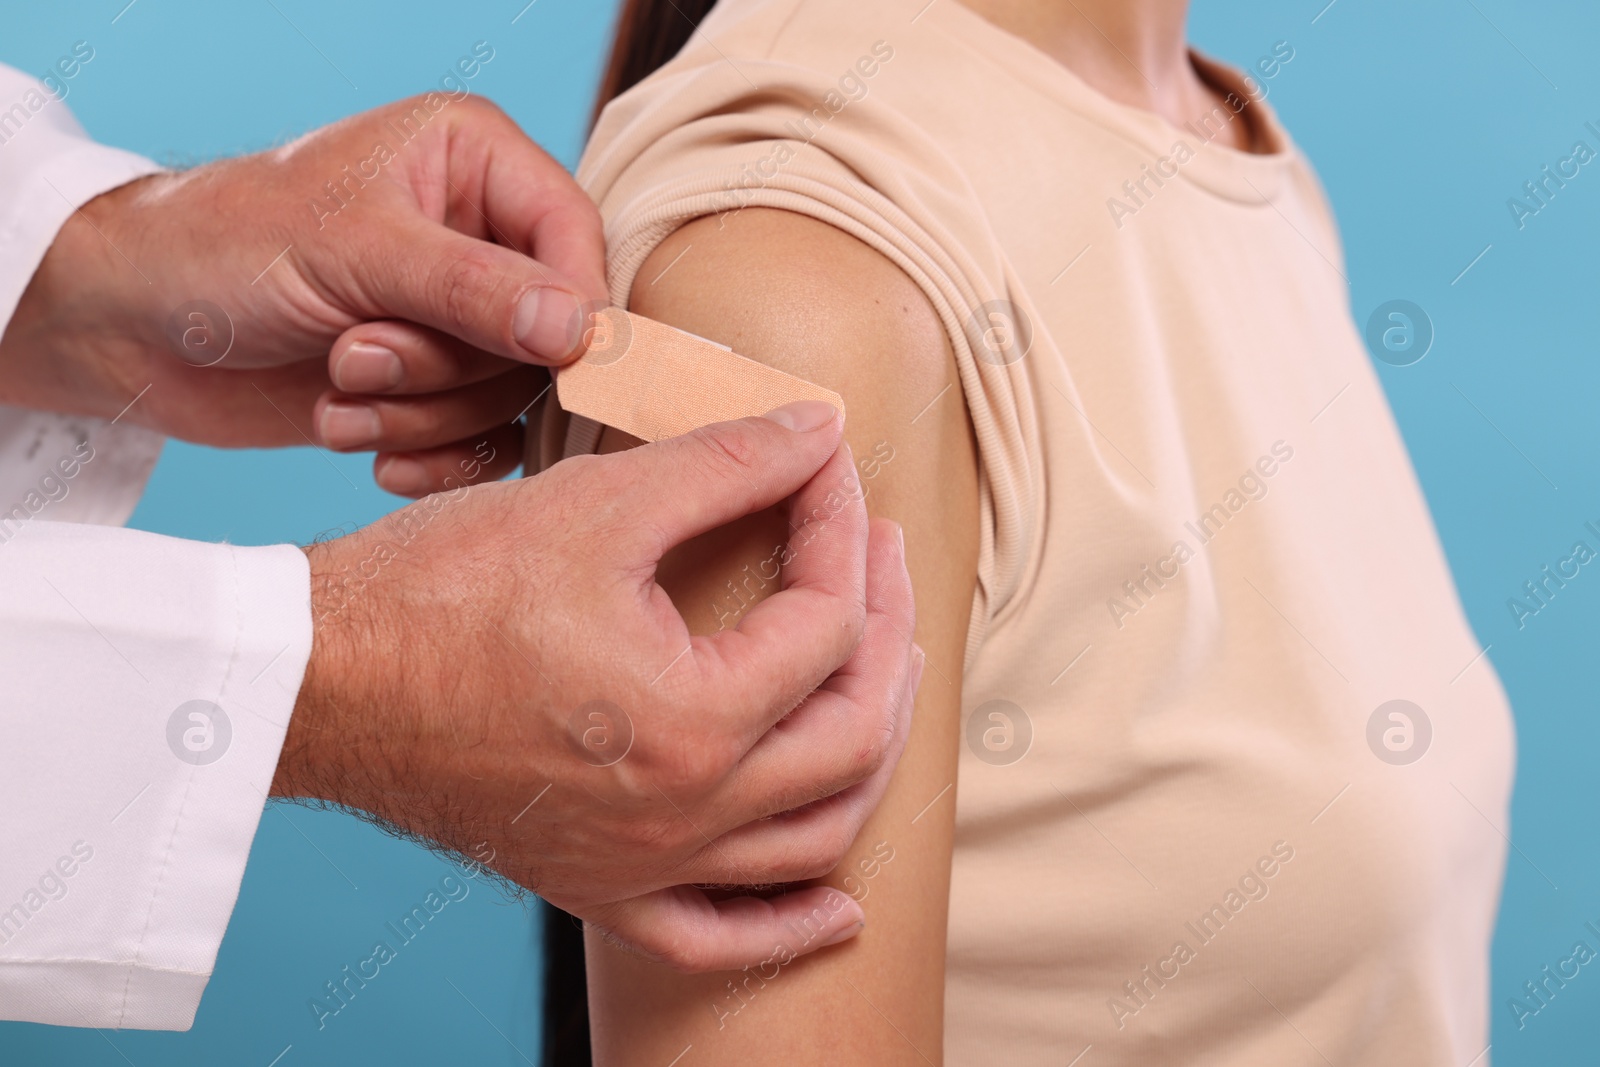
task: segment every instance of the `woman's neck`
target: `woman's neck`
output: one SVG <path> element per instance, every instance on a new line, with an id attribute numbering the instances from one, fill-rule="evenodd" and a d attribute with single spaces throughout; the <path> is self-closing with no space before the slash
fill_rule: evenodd
<path id="1" fill-rule="evenodd" d="M 1094 89 L 1119 103 L 1152 111 L 1178 127 L 1215 109 L 1222 95 L 1199 76 L 1189 58 L 1185 34 L 1188 0 L 958 0 L 985 19 L 1027 41 L 1061 63 Z M 1248 123 L 1228 123 L 1226 136 L 1229 146 L 1246 150 L 1251 143 Z"/>

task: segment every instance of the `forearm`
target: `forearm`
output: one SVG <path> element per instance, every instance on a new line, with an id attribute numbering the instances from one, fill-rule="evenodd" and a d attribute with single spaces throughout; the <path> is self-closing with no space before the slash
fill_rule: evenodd
<path id="1" fill-rule="evenodd" d="M 356 610 L 346 610 L 353 596 L 362 592 L 361 561 L 347 558 L 350 546 L 334 541 L 315 543 L 306 547 L 311 593 L 312 647 L 270 790 L 272 796 L 363 806 L 363 775 L 357 769 L 372 762 L 375 754 L 362 755 L 364 737 L 376 723 L 360 711 L 382 699 L 374 684 L 382 674 L 372 669 L 381 658 L 371 651 L 391 647 L 380 628 L 381 611 L 375 614 L 370 609 L 381 605 L 382 595 L 372 596 Z M 363 730 L 363 717 L 371 724 Z"/>

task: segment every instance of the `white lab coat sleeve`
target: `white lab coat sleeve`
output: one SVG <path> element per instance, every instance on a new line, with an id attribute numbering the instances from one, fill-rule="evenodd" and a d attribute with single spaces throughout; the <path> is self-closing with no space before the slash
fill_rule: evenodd
<path id="1" fill-rule="evenodd" d="M 0 1018 L 76 1026 L 189 1029 L 232 910 L 312 644 L 308 564 L 295 546 L 250 548 L 189 542 L 114 527 L 130 515 L 159 452 L 161 438 L 132 425 L 0 408 L 0 771 Z M 88 143 L 59 101 L 28 111 L 30 80 L 0 66 L 0 304 L 1 329 L 58 229 L 78 203 L 155 168 L 148 160 Z M 20 128 L 11 105 L 16 100 L 29 112 Z"/>
<path id="2" fill-rule="evenodd" d="M 250 548 L 190 542 L 137 531 L 33 520 L 0 547 L 0 678 L 5 678 L 0 746 L 0 820 L 6 828 L 0 858 L 0 1017 L 77 1026 L 188 1029 L 191 1025 L 234 905 L 312 643 L 308 561 L 293 545 Z"/>
<path id="3" fill-rule="evenodd" d="M 23 293 L 62 226 L 81 205 L 100 194 L 161 169 L 147 158 L 90 141 L 67 108 L 31 77 L 0 64 L 0 330 L 11 319 Z M 9 510 L 27 495 L 47 472 L 42 466 L 88 442 L 98 461 L 83 466 L 65 497 L 56 502 L 43 495 L 51 520 L 122 525 L 133 511 L 159 453 L 162 437 L 135 425 L 24 410 L 0 404 L 0 506 Z"/>

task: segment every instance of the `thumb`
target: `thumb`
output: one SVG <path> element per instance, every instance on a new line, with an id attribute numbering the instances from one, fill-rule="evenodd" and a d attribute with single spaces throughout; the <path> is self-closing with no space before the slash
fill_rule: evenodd
<path id="1" fill-rule="evenodd" d="M 865 916 L 859 904 L 840 890 L 826 886 L 810 887 L 770 898 L 746 896 L 714 902 L 695 886 L 676 886 L 605 906 L 590 920 L 608 942 L 689 974 L 765 966 L 780 966 L 797 957 L 854 937 L 864 928 Z"/>
<path id="2" fill-rule="evenodd" d="M 502 246 L 468 236 L 441 225 L 426 222 L 395 233 L 384 249 L 365 264 L 360 288 L 375 305 L 369 309 L 373 318 L 397 318 L 437 329 L 481 350 L 510 359 L 543 365 L 563 364 L 577 352 L 587 317 L 579 283 L 540 261 Z"/>
<path id="3" fill-rule="evenodd" d="M 659 540 L 648 546 L 653 560 L 687 539 L 781 502 L 809 482 L 837 451 L 844 423 L 837 410 L 825 401 L 806 400 L 785 405 L 765 415 L 705 426 L 690 433 L 605 457 L 626 473 L 616 480 L 614 513 L 630 516 L 626 534 L 640 533 Z"/>

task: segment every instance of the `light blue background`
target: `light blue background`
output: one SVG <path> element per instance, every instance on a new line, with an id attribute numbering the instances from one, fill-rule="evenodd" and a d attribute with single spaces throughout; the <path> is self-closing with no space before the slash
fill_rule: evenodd
<path id="1" fill-rule="evenodd" d="M 1600 1014 L 1600 971 L 1591 965 L 1520 1031 L 1507 1004 L 1545 964 L 1555 964 L 1600 916 L 1600 862 L 1593 781 L 1599 743 L 1600 572 L 1588 567 L 1520 632 L 1505 602 L 1600 520 L 1600 477 L 1595 470 L 1596 254 L 1600 236 L 1600 164 L 1590 165 L 1519 232 L 1505 202 L 1580 139 L 1600 147 L 1583 122 L 1600 120 L 1600 80 L 1592 57 L 1600 35 L 1600 8 L 1576 0 L 1515 6 L 1504 0 L 1335 1 L 1199 0 L 1192 35 L 1206 51 L 1245 66 L 1286 39 L 1297 55 L 1270 83 L 1271 100 L 1320 170 L 1344 227 L 1353 311 L 1361 324 L 1378 304 L 1400 297 L 1424 306 L 1438 332 L 1431 353 L 1416 366 L 1378 366 L 1429 498 L 1470 617 L 1513 698 L 1521 747 L 1511 856 L 1494 956 L 1493 1061 L 1502 1067 L 1593 1060 L 1594 1019 Z M 586 0 L 537 0 L 512 24 L 526 0 L 461 0 L 448 6 L 377 2 L 140 0 L 112 24 L 125 0 L 58 2 L 1 15 L 0 60 L 39 72 L 81 39 L 98 54 L 74 81 L 69 104 L 100 139 L 180 164 L 267 147 L 350 113 L 430 86 L 479 39 L 497 53 L 475 83 L 568 165 L 575 164 L 614 4 Z M 0 1025 L 0 1061 L 25 1064 L 268 1064 L 288 1046 L 280 1065 L 433 1062 L 503 1064 L 537 1061 L 537 927 L 532 913 L 476 884 L 320 1033 L 305 1002 L 447 872 L 444 862 L 343 816 L 273 808 L 264 817 L 236 912 L 193 1032 L 181 1035 L 81 1031 Z M 172 444 L 133 523 L 158 532 L 246 543 L 310 539 L 325 530 L 370 522 L 394 503 L 371 486 L 363 458 L 334 458 L 354 489 L 309 450 L 230 454 Z M 1289 350 L 1296 338 L 1263 336 L 1260 343 Z"/>

